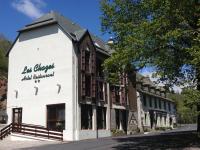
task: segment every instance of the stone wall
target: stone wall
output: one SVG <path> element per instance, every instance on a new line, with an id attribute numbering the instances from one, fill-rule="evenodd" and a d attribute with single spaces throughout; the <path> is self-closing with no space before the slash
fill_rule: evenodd
<path id="1" fill-rule="evenodd" d="M 127 134 L 132 134 L 138 132 L 139 132 L 138 123 L 138 118 L 137 114 L 138 116 L 137 112 L 129 111 L 128 116 L 128 124 L 127 129 L 128 127 L 127 132 Z"/>

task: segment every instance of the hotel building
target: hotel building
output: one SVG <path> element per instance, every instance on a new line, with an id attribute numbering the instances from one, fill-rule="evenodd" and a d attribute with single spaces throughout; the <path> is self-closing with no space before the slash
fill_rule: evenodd
<path id="1" fill-rule="evenodd" d="M 127 133 L 134 131 L 139 128 L 142 132 L 141 125 L 148 125 L 143 122 L 146 113 L 146 120 L 151 117 L 151 111 L 145 107 L 141 107 L 143 97 L 144 93 L 152 93 L 142 89 L 136 88 L 136 84 L 130 84 L 128 77 L 122 77 L 117 85 L 112 85 L 106 82 L 102 67 L 104 60 L 110 56 L 109 48 L 107 44 L 84 28 L 55 12 L 51 12 L 46 14 L 32 23 L 19 30 L 19 33 L 13 45 L 7 54 L 9 57 L 9 63 L 7 104 L 8 124 L 12 122 L 17 123 L 22 123 L 38 125 L 46 127 L 52 130 L 63 131 L 63 140 L 69 141 L 103 137 L 111 136 L 111 130 L 121 130 Z M 158 95 L 154 92 L 155 97 L 165 97 L 161 91 Z M 171 102 L 167 98 L 162 99 Z M 143 117 L 140 112 L 144 113 Z M 132 78 L 136 78 L 134 74 Z"/>

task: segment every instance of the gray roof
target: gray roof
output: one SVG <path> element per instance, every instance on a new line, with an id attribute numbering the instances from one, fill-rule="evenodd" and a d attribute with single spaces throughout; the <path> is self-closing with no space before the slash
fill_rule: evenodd
<path id="1" fill-rule="evenodd" d="M 80 41 L 83 36 L 85 35 L 88 30 L 79 26 L 79 25 L 75 23 L 69 19 L 66 18 L 60 14 L 56 12 L 52 11 L 51 12 L 44 15 L 36 20 L 32 23 L 27 25 L 18 32 L 23 32 L 29 30 L 52 24 L 58 24 L 72 39 L 76 41 Z M 104 54 L 109 55 L 109 52 L 105 42 L 103 40 L 96 36 L 92 34 L 90 34 L 91 37 L 95 46 L 99 52 L 103 52 Z"/>
<path id="2" fill-rule="evenodd" d="M 140 74 L 141 73 L 136 73 L 136 81 L 142 83 L 143 85 L 147 85 L 151 87 L 159 90 L 164 92 L 166 90 L 161 86 L 155 85 L 151 80 L 149 77 L 146 77 Z"/>

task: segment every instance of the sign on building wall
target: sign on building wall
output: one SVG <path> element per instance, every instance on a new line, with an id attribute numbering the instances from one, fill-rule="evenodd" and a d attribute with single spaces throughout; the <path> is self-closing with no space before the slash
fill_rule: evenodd
<path id="1" fill-rule="evenodd" d="M 41 79 L 52 77 L 54 76 L 54 70 L 55 66 L 54 63 L 45 65 L 41 63 L 37 64 L 33 65 L 35 66 L 24 66 L 24 67 L 21 74 L 23 75 L 22 79 L 20 80 L 23 81 L 35 80 L 35 82 L 40 82 L 40 78 Z"/>

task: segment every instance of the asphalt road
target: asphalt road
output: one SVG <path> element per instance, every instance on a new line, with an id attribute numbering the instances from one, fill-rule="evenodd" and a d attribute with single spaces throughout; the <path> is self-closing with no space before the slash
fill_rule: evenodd
<path id="1" fill-rule="evenodd" d="M 196 130 L 196 125 L 186 125 L 173 130 L 162 132 L 160 132 L 145 134 L 127 136 L 115 137 L 104 138 L 98 139 L 86 140 L 74 142 L 65 143 L 65 142 L 61 143 L 57 143 L 55 144 L 32 147 L 21 148 L 20 150 L 74 150 L 130 150 L 137 150 L 135 149 L 143 150 L 148 149 L 152 150 L 161 149 L 194 149 L 200 149 L 200 139 L 198 139 L 196 133 L 193 131 Z"/>

